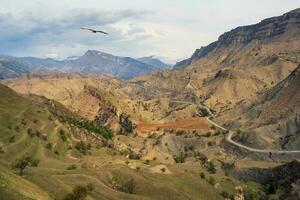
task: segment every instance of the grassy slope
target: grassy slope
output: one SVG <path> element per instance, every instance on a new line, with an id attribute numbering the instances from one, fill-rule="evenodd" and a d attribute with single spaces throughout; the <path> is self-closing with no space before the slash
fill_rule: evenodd
<path id="1" fill-rule="evenodd" d="M 90 193 L 88 199 L 183 199 L 223 199 L 214 187 L 199 177 L 200 172 L 205 171 L 197 162 L 191 164 L 165 165 L 172 172 L 171 174 L 153 173 L 149 169 L 158 165 L 158 161 L 151 161 L 150 164 L 145 164 L 139 160 L 129 160 L 129 164 L 126 164 L 126 157 L 117 153 L 112 149 L 103 148 L 97 149 L 96 145 L 92 145 L 91 154 L 83 157 L 73 146 L 78 140 L 72 129 L 68 126 L 59 122 L 44 105 L 20 96 L 11 90 L 4 86 L 0 85 L 0 145 L 5 152 L 0 154 L 0 199 L 61 199 L 77 185 L 85 185 L 92 182 L 95 186 L 95 191 Z M 133 194 L 128 194 L 116 191 L 108 186 L 108 177 L 116 173 L 120 173 L 124 176 L 131 177 L 135 180 L 136 186 Z M 21 177 L 16 174 L 10 168 L 11 162 L 20 157 L 27 154 L 41 161 L 39 167 L 30 167 L 25 170 L 25 174 Z M 213 175 L 223 188 L 232 193 L 234 192 L 234 185 L 241 184 L 233 180 L 227 180 L 221 171 L 217 175 Z M 27 132 L 30 127 L 34 133 L 38 130 L 42 135 L 47 135 L 47 141 L 37 136 L 30 137 Z M 59 130 L 65 130 L 68 139 L 65 143 L 60 139 Z M 74 170 L 66 170 L 71 163 L 78 167 Z M 50 142 L 53 144 L 52 150 L 46 149 L 46 144 Z M 15 142 L 10 142 L 11 136 L 15 136 Z M 140 166 L 140 170 L 136 170 L 136 166 Z"/>
<path id="2" fill-rule="evenodd" d="M 4 152 L 0 154 L 0 199 L 62 199 L 66 193 L 70 192 L 75 185 L 84 185 L 88 183 L 94 183 L 96 187 L 94 192 L 89 195 L 88 199 L 198 199 L 198 197 L 204 197 L 203 193 L 209 191 L 212 200 L 222 198 L 215 192 L 214 188 L 197 177 L 182 173 L 181 175 L 164 175 L 152 173 L 147 169 L 151 166 L 156 164 L 146 165 L 140 161 L 130 161 L 141 167 L 140 171 L 131 168 L 125 164 L 126 158 L 120 155 L 114 155 L 111 149 L 102 148 L 98 150 L 94 144 L 91 151 L 93 155 L 83 156 L 73 147 L 76 142 L 70 135 L 72 132 L 65 124 L 61 124 L 47 109 L 39 103 L 20 96 L 5 86 L 0 85 L 0 145 Z M 135 179 L 136 185 L 135 194 L 131 195 L 113 190 L 108 185 L 108 177 L 117 172 Z M 30 155 L 41 161 L 39 167 L 30 167 L 25 170 L 24 176 L 20 177 L 15 172 L 10 169 L 11 162 L 19 158 L 24 155 Z M 47 135 L 47 140 L 44 140 L 40 137 L 35 136 L 31 137 L 27 132 L 30 127 L 34 133 L 38 130 L 43 135 Z M 69 141 L 64 142 L 59 138 L 59 129 L 65 129 Z M 71 164 L 75 164 L 78 168 L 74 170 L 65 170 Z M 44 147 L 50 142 L 53 143 L 53 149 L 50 150 Z M 10 142 L 12 136 L 16 137 L 14 142 Z M 193 183 L 193 187 L 190 187 L 190 183 Z M 56 150 L 58 154 L 53 153 Z"/>

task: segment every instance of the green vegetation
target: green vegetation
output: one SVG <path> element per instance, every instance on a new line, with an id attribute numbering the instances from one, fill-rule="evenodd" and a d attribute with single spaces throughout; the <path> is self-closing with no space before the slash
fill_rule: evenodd
<path id="1" fill-rule="evenodd" d="M 81 153 L 85 155 L 87 154 L 87 152 L 91 149 L 91 145 L 89 144 L 84 143 L 86 142 L 81 141 L 79 142 L 77 142 L 75 146 L 76 149 Z"/>
<path id="2" fill-rule="evenodd" d="M 232 194 L 227 191 L 223 190 L 221 193 L 221 194 L 225 199 L 229 199 L 234 200 L 234 194 Z"/>
<path id="3" fill-rule="evenodd" d="M 108 181 L 111 188 L 119 191 L 131 194 L 133 194 L 136 186 L 136 184 L 133 178 L 128 178 L 123 175 L 119 173 L 116 173 L 112 175 L 112 176 Z"/>
<path id="4" fill-rule="evenodd" d="M 87 130 L 103 137 L 107 139 L 111 139 L 113 137 L 113 133 L 109 130 L 105 129 L 105 128 L 100 126 L 95 122 L 93 122 L 81 119 L 81 120 L 78 119 L 74 117 L 59 116 L 59 120 L 63 123 L 68 123 L 73 125 L 79 128 Z"/>
<path id="5" fill-rule="evenodd" d="M 174 155 L 174 159 L 176 163 L 184 163 L 185 159 L 185 156 L 183 152 L 182 152 L 178 155 Z"/>
<path id="6" fill-rule="evenodd" d="M 199 107 L 199 112 L 202 117 L 206 117 L 210 115 L 206 108 L 201 107 L 200 109 Z"/>
<path id="7" fill-rule="evenodd" d="M 25 169 L 29 166 L 37 167 L 40 161 L 38 160 L 31 159 L 33 158 L 29 156 L 25 156 L 21 158 L 12 163 L 12 169 L 16 170 L 17 172 L 18 170 L 19 175 L 22 176 Z"/>
<path id="8" fill-rule="evenodd" d="M 47 149 L 52 150 L 53 145 L 50 141 L 49 143 L 47 143 L 46 147 Z"/>
<path id="9" fill-rule="evenodd" d="M 214 162 L 212 161 L 208 161 L 205 165 L 206 168 L 208 172 L 212 173 L 212 174 L 216 173 L 216 167 Z"/>
<path id="10" fill-rule="evenodd" d="M 75 170 L 77 168 L 75 164 L 72 164 L 68 166 L 67 169 L 68 170 Z"/>
<path id="11" fill-rule="evenodd" d="M 81 186 L 77 186 L 73 189 L 72 193 L 68 194 L 64 199 L 65 200 L 82 200 L 86 199 L 87 195 L 88 195 L 88 191 L 87 187 Z"/>
<path id="12" fill-rule="evenodd" d="M 215 178 L 211 176 L 210 176 L 208 180 L 208 183 L 212 185 L 215 185 L 216 183 Z"/>
<path id="13" fill-rule="evenodd" d="M 64 142 L 66 142 L 68 138 L 67 137 L 64 130 L 62 129 L 61 128 L 59 132 L 61 140 Z"/>
<path id="14" fill-rule="evenodd" d="M 200 177 L 203 179 L 205 179 L 206 176 L 205 175 L 202 171 L 200 174 Z"/>

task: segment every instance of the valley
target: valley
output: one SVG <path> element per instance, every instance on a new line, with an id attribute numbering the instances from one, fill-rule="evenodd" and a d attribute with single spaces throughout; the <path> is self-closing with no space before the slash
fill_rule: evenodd
<path id="1" fill-rule="evenodd" d="M 300 8 L 279 16 L 266 19 L 256 24 L 237 28 L 223 34 L 215 42 L 196 50 L 191 57 L 176 64 L 173 69 L 153 57 L 145 57 L 138 59 L 119 57 L 93 50 L 88 51 L 85 55 L 72 61 L 38 60 L 34 58 L 0 58 L 0 74 L 4 71 L 0 85 L 0 200 L 58 199 L 71 200 L 80 191 L 85 194 L 83 199 L 91 200 L 102 199 L 159 199 L 163 200 L 202 199 L 263 200 L 280 199 L 295 200 L 300 198 L 300 17 Z M 43 73 L 34 73 L 38 66 L 44 66 Z"/>

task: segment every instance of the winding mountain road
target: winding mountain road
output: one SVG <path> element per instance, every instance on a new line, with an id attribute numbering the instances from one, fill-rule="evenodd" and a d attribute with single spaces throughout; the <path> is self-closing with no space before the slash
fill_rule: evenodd
<path id="1" fill-rule="evenodd" d="M 238 147 L 252 152 L 260 153 L 264 153 L 281 154 L 287 154 L 300 153 L 300 150 L 277 150 L 267 149 L 261 150 L 263 149 L 258 149 L 246 146 L 237 142 L 233 140 L 232 139 L 234 132 L 227 129 L 226 128 L 219 125 L 208 118 L 206 118 L 208 122 L 221 129 L 221 130 L 228 131 L 230 132 L 226 135 L 225 140 L 229 143 Z"/>
<path id="2" fill-rule="evenodd" d="M 300 150 L 281 150 L 263 149 L 258 149 L 246 146 L 235 141 L 232 138 L 234 134 L 234 132 L 229 130 L 226 128 L 220 125 L 209 119 L 209 117 L 207 117 L 206 120 L 211 124 L 220 129 L 224 131 L 228 131 L 228 133 L 225 138 L 226 141 L 231 144 L 240 148 L 244 149 L 248 151 L 259 153 L 263 153 L 282 154 L 291 154 L 300 153 Z M 183 101 L 173 100 L 169 101 L 172 102 L 177 103 L 192 104 L 196 104 L 193 102 Z M 211 116 L 215 116 L 214 115 L 208 107 L 203 104 L 202 104 L 199 106 L 206 108 Z"/>

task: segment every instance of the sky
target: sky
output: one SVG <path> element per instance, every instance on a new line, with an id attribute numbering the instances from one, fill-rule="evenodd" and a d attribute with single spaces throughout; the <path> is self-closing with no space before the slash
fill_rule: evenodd
<path id="1" fill-rule="evenodd" d="M 0 55 L 31 56 L 46 58 L 62 59 L 72 56 L 81 56 L 88 50 L 97 50 L 121 56 L 139 57 L 148 56 L 155 56 L 171 64 L 191 56 L 195 49 L 205 46 L 214 41 L 223 33 L 239 26 L 253 24 L 266 18 L 281 15 L 289 11 L 300 7 L 300 0 L 294 0 L 190 0 L 83 0 L 0 0 Z M 82 26 L 106 31 L 110 35 L 94 34 L 80 29 Z"/>

